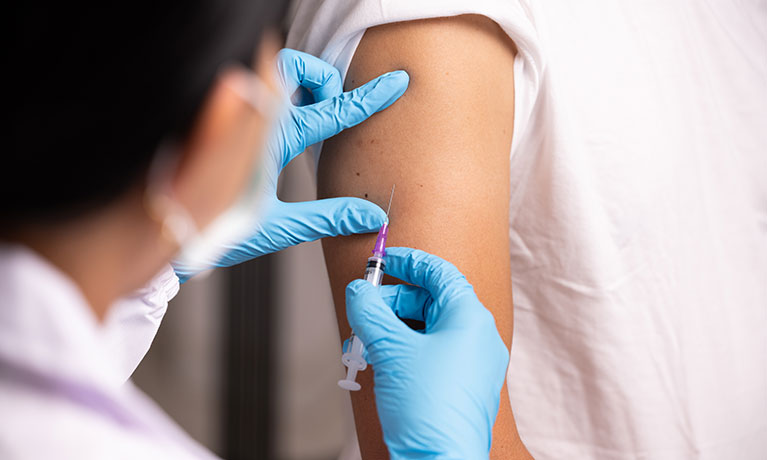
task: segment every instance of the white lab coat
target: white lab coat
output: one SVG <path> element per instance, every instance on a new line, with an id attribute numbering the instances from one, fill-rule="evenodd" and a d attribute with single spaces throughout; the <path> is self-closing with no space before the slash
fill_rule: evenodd
<path id="1" fill-rule="evenodd" d="M 210 458 L 214 456 L 184 433 L 156 404 L 127 380 L 149 347 L 169 300 L 178 291 L 178 280 L 169 267 L 133 297 L 116 304 L 104 325 L 100 324 L 90 311 L 86 301 L 73 281 L 41 257 L 23 246 L 0 246 L 0 459 L 76 458 L 81 459 L 125 458 L 136 459 L 164 458 Z"/>

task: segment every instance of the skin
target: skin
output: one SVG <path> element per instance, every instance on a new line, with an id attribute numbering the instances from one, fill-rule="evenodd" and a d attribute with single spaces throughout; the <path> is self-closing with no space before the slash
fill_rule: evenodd
<path id="1" fill-rule="evenodd" d="M 136 184 L 113 202 L 82 217 L 54 225 L 26 225 L 14 230 L 8 238 L 30 247 L 56 266 L 77 284 L 97 319 L 103 320 L 113 302 L 143 286 L 167 264 L 178 249 L 178 243 L 164 236 L 160 221 L 148 211 L 146 186 L 143 182 Z M 189 213 L 199 228 L 203 228 L 235 201 L 245 184 L 257 159 L 254 154 L 265 141 L 267 121 L 231 88 L 240 85 L 245 77 L 244 70 L 234 68 L 223 73 L 211 88 L 190 134 L 179 146 L 178 167 L 162 179 L 164 186 L 171 190 L 176 199 Z M 276 88 L 271 59 L 277 52 L 276 40 L 262 40 L 255 72 L 266 82 Z"/>
<path id="2" fill-rule="evenodd" d="M 402 68 L 410 73 L 410 87 L 398 103 L 357 127 L 347 130 L 324 144 L 318 172 L 319 197 L 355 196 L 369 199 L 386 208 L 392 184 L 397 184 L 390 216 L 389 245 L 423 249 L 453 262 L 474 286 L 481 301 L 493 313 L 502 339 L 511 347 L 513 316 L 508 234 L 509 218 L 509 158 L 514 110 L 513 64 L 516 48 L 499 26 L 483 16 L 468 15 L 375 26 L 367 30 L 354 56 L 345 82 L 348 90 L 383 72 Z M 341 338 L 346 339 L 350 332 L 345 313 L 344 292 L 349 281 L 360 277 L 375 240 L 374 234 L 324 239 L 323 246 L 333 292 Z M 357 375 L 363 389 L 351 394 L 357 432 L 363 458 L 374 459 L 388 457 L 376 412 L 371 368 Z M 494 430 L 491 459 L 530 458 L 517 431 L 505 386 Z"/>

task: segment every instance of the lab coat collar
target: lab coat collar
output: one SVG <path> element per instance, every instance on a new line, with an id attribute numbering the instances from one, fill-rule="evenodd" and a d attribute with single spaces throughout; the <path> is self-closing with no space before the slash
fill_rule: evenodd
<path id="1" fill-rule="evenodd" d="M 90 308 L 87 301 L 75 282 L 45 259 L 30 249 L 22 246 L 0 244 L 0 359 L 28 368 L 40 373 L 92 384 L 108 390 L 117 388 L 124 382 L 114 360 L 107 355 L 105 346 L 106 332 Z"/>

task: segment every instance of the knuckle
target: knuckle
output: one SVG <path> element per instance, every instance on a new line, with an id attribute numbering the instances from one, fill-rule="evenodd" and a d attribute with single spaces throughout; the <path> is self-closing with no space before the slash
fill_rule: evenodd
<path id="1" fill-rule="evenodd" d="M 493 316 L 491 312 L 486 308 L 483 305 L 479 304 L 473 316 L 475 322 L 475 326 L 479 328 L 487 331 L 491 331 L 497 333 L 495 321 Z"/>
<path id="2" fill-rule="evenodd" d="M 508 366 L 510 359 L 509 352 L 499 335 L 496 334 L 496 339 L 493 348 L 498 364 L 499 370 L 503 370 L 502 374 L 504 374 Z"/>
<path id="3" fill-rule="evenodd" d="M 368 116 L 365 110 L 360 98 L 356 97 L 355 93 L 345 93 L 340 96 L 335 112 L 336 120 L 339 126 L 345 129 L 355 125 Z"/>
<path id="4" fill-rule="evenodd" d="M 422 254 L 426 254 L 422 251 L 418 250 L 411 250 L 407 255 L 405 259 L 406 263 L 410 270 L 415 271 L 419 263 L 423 259 Z"/>
<path id="5" fill-rule="evenodd" d="M 482 320 L 484 324 L 487 328 L 491 329 L 497 333 L 496 323 L 494 315 L 486 308 L 482 305 Z"/>

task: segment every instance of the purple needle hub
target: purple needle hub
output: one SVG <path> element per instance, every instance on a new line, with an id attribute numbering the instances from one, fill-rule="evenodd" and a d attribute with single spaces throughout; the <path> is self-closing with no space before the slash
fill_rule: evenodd
<path id="1" fill-rule="evenodd" d="M 388 234 L 388 222 L 383 224 L 378 233 L 376 241 L 374 248 L 372 252 L 374 257 L 384 258 L 386 254 L 386 242 Z"/>

